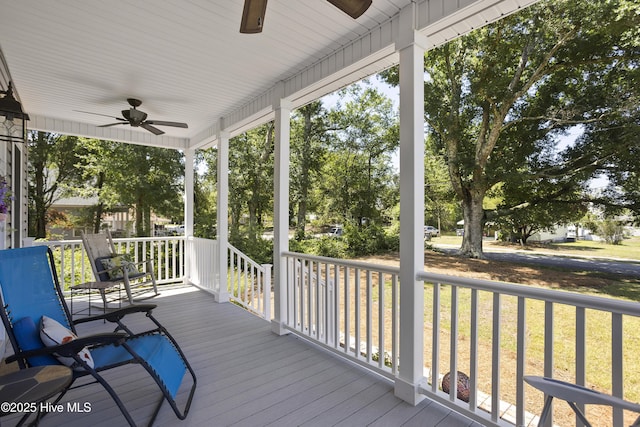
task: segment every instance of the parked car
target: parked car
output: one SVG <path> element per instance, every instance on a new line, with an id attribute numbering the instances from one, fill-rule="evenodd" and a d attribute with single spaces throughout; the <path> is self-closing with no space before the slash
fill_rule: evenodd
<path id="1" fill-rule="evenodd" d="M 329 236 L 332 237 L 339 237 L 343 235 L 343 228 L 341 227 L 332 227 L 329 233 Z"/>
<path id="2" fill-rule="evenodd" d="M 462 228 L 458 228 L 460 229 L 456 229 L 456 236 L 463 236 L 464 234 L 464 229 Z"/>
<path id="3" fill-rule="evenodd" d="M 185 233 L 185 226 L 183 225 L 177 225 L 179 226 L 171 227 L 166 227 L 166 235 L 171 236 L 177 236 L 184 235 Z"/>
<path id="4" fill-rule="evenodd" d="M 438 229 L 432 226 L 425 226 L 424 228 L 424 232 L 425 236 L 428 235 L 432 237 L 439 237 L 440 233 Z"/>

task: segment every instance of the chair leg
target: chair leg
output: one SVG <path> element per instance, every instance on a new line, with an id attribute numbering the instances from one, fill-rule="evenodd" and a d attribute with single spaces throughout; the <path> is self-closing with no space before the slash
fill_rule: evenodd
<path id="1" fill-rule="evenodd" d="M 125 273 L 124 281 L 124 285 L 127 296 L 127 300 L 128 299 L 130 304 L 134 304 L 134 300 L 132 294 L 129 280 L 126 274 Z"/>
<path id="2" fill-rule="evenodd" d="M 106 314 L 107 310 L 107 304 L 106 293 L 105 289 L 101 289 L 99 290 L 103 303 L 103 310 Z"/>
<path id="3" fill-rule="evenodd" d="M 117 395 L 112 387 L 94 370 L 90 369 L 92 376 L 102 385 L 112 398 L 131 427 L 136 427 L 136 424 L 121 400 Z"/>
<path id="4" fill-rule="evenodd" d="M 162 405 L 166 399 L 164 395 L 165 394 L 163 394 L 155 408 L 148 425 L 151 426 L 152 426 L 156 419 L 160 409 Z"/>
<path id="5" fill-rule="evenodd" d="M 575 403 L 567 401 L 569 405 L 573 410 L 577 416 L 586 427 L 592 427 L 590 423 L 588 421 L 585 416 L 575 404 Z"/>
<path id="6" fill-rule="evenodd" d="M 152 282 L 152 286 L 155 294 L 158 295 L 158 293 L 155 275 L 153 267 L 153 263 L 151 260 L 147 260 L 147 270 L 148 274 L 150 274 Z"/>
<path id="7" fill-rule="evenodd" d="M 545 400 L 545 403 L 539 419 L 538 427 L 544 427 L 544 423 L 549 415 L 552 405 L 553 396 L 549 395 Z"/>

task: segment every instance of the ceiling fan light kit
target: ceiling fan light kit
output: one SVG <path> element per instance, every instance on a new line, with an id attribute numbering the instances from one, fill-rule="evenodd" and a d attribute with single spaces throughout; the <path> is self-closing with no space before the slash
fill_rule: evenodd
<path id="1" fill-rule="evenodd" d="M 253 34 L 262 32 L 266 12 L 267 0 L 245 0 L 244 5 L 240 29 L 240 33 Z M 372 0 L 326 0 L 354 19 L 359 17 L 372 5 Z"/>

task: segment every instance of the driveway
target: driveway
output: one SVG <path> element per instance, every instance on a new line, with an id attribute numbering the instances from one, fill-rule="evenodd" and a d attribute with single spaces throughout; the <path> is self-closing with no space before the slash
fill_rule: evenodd
<path id="1" fill-rule="evenodd" d="M 510 249 L 498 248 L 493 248 L 485 246 L 484 251 L 485 257 L 490 260 L 510 262 L 534 265 L 540 265 L 565 269 L 576 271 L 582 271 L 601 272 L 609 274 L 613 274 L 636 279 L 640 279 L 640 262 L 631 260 L 611 259 L 607 259 L 595 257 L 555 254 L 536 253 Z M 448 245 L 434 245 L 439 249 L 446 253 L 455 254 L 459 248 L 458 246 Z"/>

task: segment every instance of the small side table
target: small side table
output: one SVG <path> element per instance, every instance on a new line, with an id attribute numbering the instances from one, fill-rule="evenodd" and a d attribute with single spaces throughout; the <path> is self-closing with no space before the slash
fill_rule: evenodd
<path id="1" fill-rule="evenodd" d="M 60 393 L 66 389 L 72 381 L 73 375 L 72 370 L 66 366 L 58 365 L 50 365 L 30 368 L 19 370 L 0 377 L 0 400 L 3 404 L 0 413 L 0 417 L 14 413 L 11 403 L 18 403 L 25 404 L 32 403 L 36 404 L 38 408 L 40 403 Z M 23 417 L 18 425 L 22 425 L 33 412 L 28 412 Z M 4 409 L 10 409 L 6 413 Z"/>
<path id="2" fill-rule="evenodd" d="M 88 316 L 91 316 L 91 297 L 94 291 L 98 291 L 102 300 L 103 310 L 105 313 L 108 309 L 106 295 L 108 290 L 112 288 L 117 288 L 118 292 L 118 307 L 121 308 L 120 287 L 119 283 L 105 282 L 87 282 L 70 287 L 70 300 L 71 316 L 76 315 L 81 313 L 86 310 L 88 310 Z M 74 312 L 73 307 L 73 297 L 80 294 L 88 294 L 88 308 Z"/>

